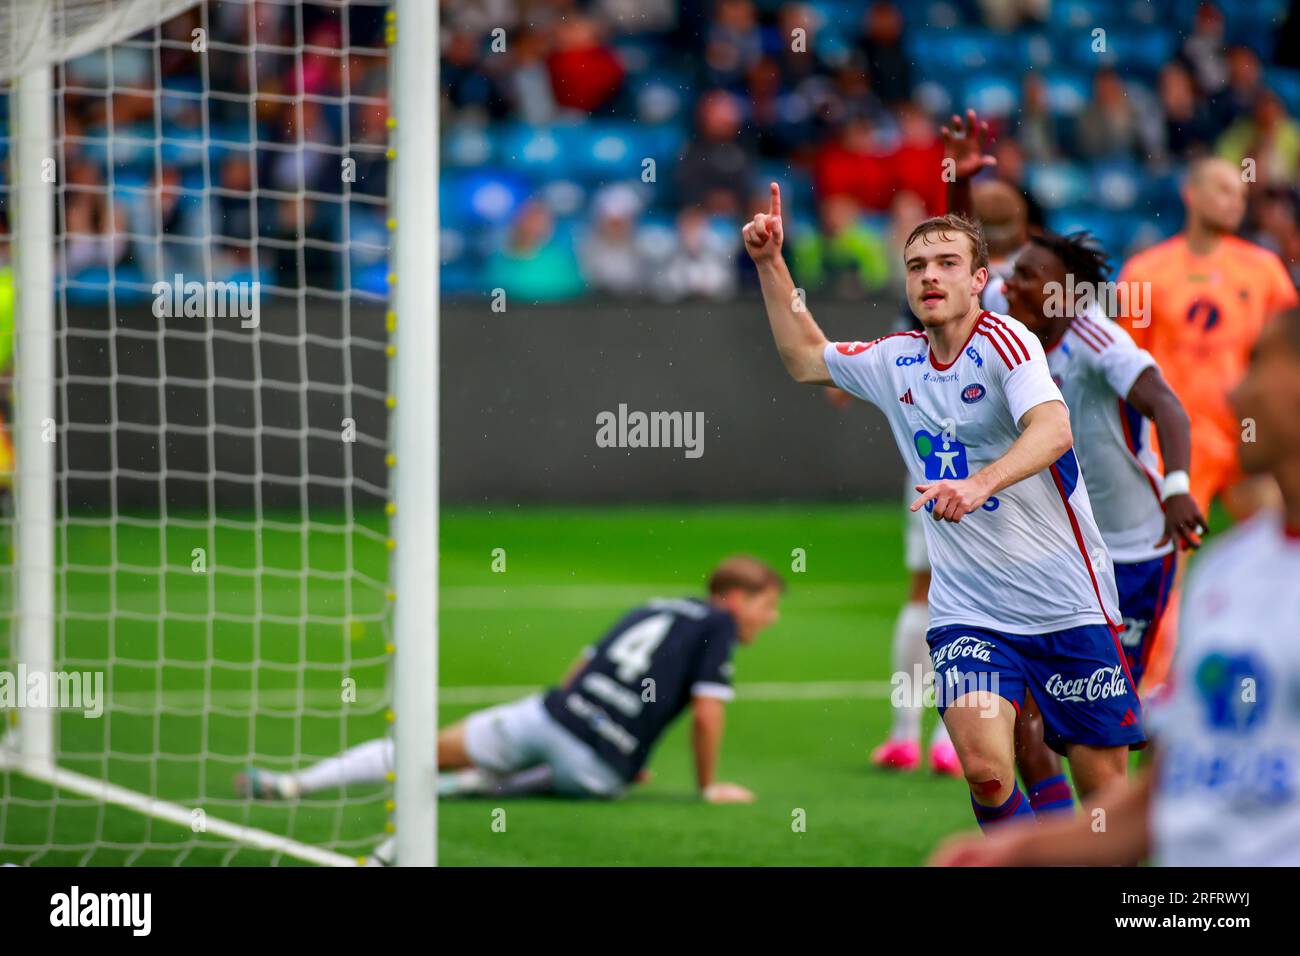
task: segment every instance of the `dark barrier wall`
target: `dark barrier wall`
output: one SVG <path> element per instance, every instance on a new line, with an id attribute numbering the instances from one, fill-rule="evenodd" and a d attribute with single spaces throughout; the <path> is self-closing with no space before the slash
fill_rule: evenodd
<path id="1" fill-rule="evenodd" d="M 818 388 L 793 384 L 782 369 L 757 297 L 736 304 L 534 306 L 509 303 L 504 313 L 493 313 L 488 301 L 445 305 L 442 338 L 442 483 L 445 503 L 553 502 L 877 497 L 901 495 L 902 466 L 880 413 L 861 403 L 837 411 Z M 384 458 L 387 357 L 382 310 L 324 302 L 309 305 L 304 340 L 294 306 L 263 306 L 259 334 L 239 329 L 238 319 L 199 320 L 155 319 L 146 305 L 117 310 L 115 348 L 110 350 L 107 309 L 72 309 L 59 358 L 72 373 L 60 402 L 63 441 L 60 459 L 72 507 L 106 507 L 115 492 L 118 508 L 197 507 L 239 508 L 338 504 L 350 493 L 358 504 L 383 498 L 387 477 Z M 598 431 L 617 441 L 620 404 L 626 437 L 636 413 L 675 412 L 683 424 L 703 417 L 703 441 L 678 426 L 676 439 L 694 438 L 693 447 L 600 447 Z M 891 304 L 814 305 L 818 320 L 833 339 L 868 339 L 889 330 L 895 311 Z M 357 442 L 342 441 L 342 419 L 356 420 Z M 202 387 L 211 369 L 218 385 Z"/>

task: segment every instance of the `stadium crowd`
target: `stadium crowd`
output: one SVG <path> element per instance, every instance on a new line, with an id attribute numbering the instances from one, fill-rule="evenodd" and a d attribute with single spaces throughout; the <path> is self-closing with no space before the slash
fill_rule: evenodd
<path id="1" fill-rule="evenodd" d="M 802 288 L 828 294 L 898 293 L 898 242 L 921 218 L 945 209 L 940 126 L 954 112 L 973 105 L 990 122 L 997 165 L 985 175 L 1016 187 L 1032 227 L 1092 230 L 1115 256 L 1124 257 L 1176 231 L 1182 221 L 1177 184 L 1188 159 L 1205 153 L 1254 162 L 1247 236 L 1278 252 L 1300 280 L 1300 146 L 1297 11 L 1272 0 L 1153 3 L 1143 0 L 938 0 L 924 3 L 730 0 L 547 0 L 491 3 L 444 1 L 443 292 L 482 295 L 497 287 L 531 302 L 560 300 L 583 294 L 726 299 L 751 278 L 739 260 L 739 225 L 765 201 L 767 181 L 780 180 L 789 199 L 791 269 Z"/>
<path id="2" fill-rule="evenodd" d="M 1205 152 L 1254 163 L 1246 236 L 1278 252 L 1300 281 L 1300 12 L 1284 0 L 933 0 L 904 4 L 881 0 L 442 0 L 442 275 L 444 295 L 476 296 L 500 288 L 527 301 L 562 301 L 583 295 L 728 299 L 753 278 L 740 262 L 739 225 L 759 207 L 769 180 L 780 180 L 789 199 L 791 267 L 800 286 L 823 295 L 898 294 L 898 243 L 919 219 L 945 209 L 940 124 L 969 105 L 990 122 L 998 165 L 985 175 L 1015 187 L 1032 227 L 1088 228 L 1119 258 L 1173 233 L 1180 225 L 1179 176 L 1189 158 Z M 59 196 L 68 297 L 91 302 L 147 290 L 154 278 L 184 271 L 225 279 L 254 278 L 289 295 L 304 286 L 386 292 L 387 80 L 382 7 L 353 6 L 345 18 L 327 6 L 214 2 L 164 23 L 159 36 L 71 61 L 56 78 L 68 90 L 58 129 L 66 159 Z M 0 152 L 9 149 L 8 102 L 0 98 Z M 193 30 L 205 24 L 211 56 L 191 50 Z M 339 171 L 347 158 L 356 163 L 349 182 Z"/>

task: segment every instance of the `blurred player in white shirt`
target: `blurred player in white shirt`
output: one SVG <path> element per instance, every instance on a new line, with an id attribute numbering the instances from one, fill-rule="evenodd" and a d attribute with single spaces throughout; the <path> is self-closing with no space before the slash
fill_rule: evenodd
<path id="1" fill-rule="evenodd" d="M 1264 511 L 1230 531 L 1193 564 L 1184 594 L 1179 641 L 1170 684 L 1152 719 L 1157 743 L 1153 767 L 1132 783 L 1118 783 L 1098 801 L 1106 810 L 1106 828 L 1095 832 L 1090 817 L 1063 818 L 1033 827 L 1006 827 L 991 837 L 965 836 L 952 839 L 937 852 L 933 862 L 942 865 L 1110 865 L 1135 863 L 1147 858 L 1169 866 L 1300 866 L 1300 710 L 1296 709 L 1295 688 L 1300 686 L 1300 445 L 1300 310 L 1291 310 L 1268 324 L 1258 340 L 1245 376 L 1230 395 L 1236 417 L 1248 428 L 1236 450 L 1247 475 L 1273 475 L 1282 491 L 1282 513 Z"/>

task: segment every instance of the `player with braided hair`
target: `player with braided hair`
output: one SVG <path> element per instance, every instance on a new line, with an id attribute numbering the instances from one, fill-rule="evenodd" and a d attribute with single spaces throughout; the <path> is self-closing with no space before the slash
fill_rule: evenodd
<path id="1" fill-rule="evenodd" d="M 1185 483 L 1191 456 L 1190 426 L 1185 410 L 1149 353 L 1137 348 L 1125 330 L 1106 317 L 1100 305 L 1110 299 L 1110 262 L 1104 250 L 1085 232 L 1064 236 L 1050 233 L 1032 236 L 1005 286 L 1010 313 L 1042 341 L 1052 375 L 1066 399 L 1082 469 L 1087 476 L 1097 523 L 1114 562 L 1123 626 L 1120 639 L 1133 682 L 1140 682 L 1158 634 L 1173 582 L 1177 549 L 1197 548 L 1205 522 Z M 1017 725 L 1017 764 L 1030 792 L 1040 794 L 1035 811 L 1071 805 L 1059 758 L 1042 744 L 1042 720 L 1029 701 Z M 1183 484 L 1159 476 L 1150 439 L 1150 423 L 1154 421 L 1167 476 L 1184 473 Z M 1050 683 L 1041 692 L 1054 693 Z"/>

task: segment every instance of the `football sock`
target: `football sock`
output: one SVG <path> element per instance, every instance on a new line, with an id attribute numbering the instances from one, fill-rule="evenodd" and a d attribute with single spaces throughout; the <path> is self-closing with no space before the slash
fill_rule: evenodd
<path id="1" fill-rule="evenodd" d="M 1064 774 L 1060 774 L 1038 782 L 1029 787 L 1029 801 L 1034 813 L 1038 815 L 1072 811 L 1074 806 L 1073 792 Z"/>
<path id="2" fill-rule="evenodd" d="M 972 793 L 971 802 L 975 816 L 982 830 L 986 831 L 1015 817 L 1032 816 L 1033 814 L 1030 804 L 1017 784 L 1006 801 L 998 807 L 990 807 L 979 804 Z"/>
<path id="3" fill-rule="evenodd" d="M 909 602 L 903 606 L 896 620 L 893 636 L 892 653 L 893 670 L 895 674 L 906 674 L 909 682 L 918 677 L 923 677 L 931 671 L 931 660 L 925 638 L 929 620 L 927 602 Z M 906 695 L 902 703 L 894 707 L 894 718 L 890 736 L 891 740 L 920 741 L 923 706 L 918 702 L 921 696 L 918 688 Z"/>
<path id="4" fill-rule="evenodd" d="M 335 757 L 325 759 L 304 770 L 290 776 L 298 786 L 300 793 L 310 793 L 324 789 L 334 788 L 351 783 L 382 783 L 393 766 L 393 739 L 385 737 L 363 743 L 347 750 Z"/>

